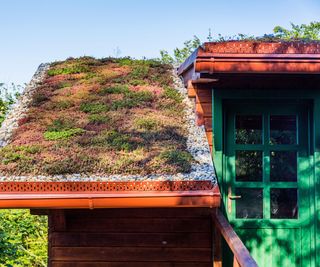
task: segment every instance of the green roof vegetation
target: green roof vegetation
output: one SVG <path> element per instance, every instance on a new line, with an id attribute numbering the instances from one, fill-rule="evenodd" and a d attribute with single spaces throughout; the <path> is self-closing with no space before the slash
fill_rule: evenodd
<path id="1" fill-rule="evenodd" d="M 181 95 L 174 87 L 172 76 L 172 67 L 155 60 L 136 60 L 129 58 L 111 59 L 95 59 L 88 56 L 76 59 L 70 58 L 65 61 L 53 63 L 48 71 L 46 77 L 33 96 L 29 110 L 24 118 L 19 121 L 19 127 L 14 133 L 11 143 L 0 150 L 0 175 L 52 175 L 77 173 L 109 175 L 116 174 L 134 174 L 138 175 L 157 174 L 175 174 L 179 172 L 189 172 L 193 159 L 186 149 L 186 132 L 184 121 L 184 108 Z"/>

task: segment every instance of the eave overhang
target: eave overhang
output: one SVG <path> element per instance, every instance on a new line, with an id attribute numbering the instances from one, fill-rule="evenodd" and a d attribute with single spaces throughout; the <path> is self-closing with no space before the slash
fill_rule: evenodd
<path id="1" fill-rule="evenodd" d="M 320 54 L 228 54 L 202 53 L 204 54 L 199 54 L 194 63 L 195 67 L 195 72 L 212 74 L 217 73 L 259 73 L 282 74 L 286 73 L 289 74 L 320 74 Z"/>
<path id="2" fill-rule="evenodd" d="M 84 209 L 107 208 L 152 208 L 161 207 L 165 208 L 180 207 L 205 207 L 212 208 L 220 206 L 220 193 L 217 184 L 208 188 L 209 184 L 207 181 L 177 182 L 171 182 L 115 182 L 111 183 L 105 182 L 57 182 L 35 182 L 31 183 L 27 182 L 4 182 L 0 183 L 0 208 L 17 208 L 40 209 Z"/>
<path id="3" fill-rule="evenodd" d="M 225 41 L 227 42 L 206 43 L 195 51 L 178 69 L 178 74 L 184 77 L 184 80 L 196 80 L 200 78 L 202 73 L 209 74 L 300 74 L 320 74 L 320 42 L 266 42 L 244 41 Z"/>

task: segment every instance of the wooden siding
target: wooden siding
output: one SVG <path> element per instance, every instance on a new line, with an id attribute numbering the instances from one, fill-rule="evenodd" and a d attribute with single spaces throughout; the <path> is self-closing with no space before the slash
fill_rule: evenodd
<path id="1" fill-rule="evenodd" d="M 207 267 L 212 266 L 212 222 L 209 209 L 178 209 L 110 209 L 88 210 L 54 210 L 49 212 L 49 266 L 54 267 L 74 267 L 106 266 L 110 267 L 127 266 L 134 267 L 138 266 L 163 267 L 182 266 L 187 267 L 192 266 Z"/>
<path id="2" fill-rule="evenodd" d="M 209 85 L 207 84 L 193 84 L 191 80 L 190 82 L 189 80 L 187 90 L 188 90 L 188 94 L 190 98 L 195 98 L 195 106 L 197 118 L 197 123 L 200 127 L 200 125 L 204 125 L 205 126 L 206 134 L 211 151 L 212 151 L 212 144 L 213 140 L 212 129 L 212 91 Z"/>

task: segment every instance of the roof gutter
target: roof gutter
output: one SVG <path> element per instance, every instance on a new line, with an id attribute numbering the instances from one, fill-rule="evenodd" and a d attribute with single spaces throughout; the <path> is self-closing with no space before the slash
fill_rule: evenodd
<path id="1" fill-rule="evenodd" d="M 38 208 L 45 209 L 85 209 L 108 208 L 130 208 L 171 207 L 207 207 L 211 208 L 220 206 L 220 193 L 218 188 L 214 187 L 212 190 L 194 191 L 152 192 L 132 192 L 98 193 L 56 193 L 52 194 L 34 193 L 22 193 L 18 194 L 14 193 L 0 194 L 0 208 L 23 208 L 34 209 Z"/>

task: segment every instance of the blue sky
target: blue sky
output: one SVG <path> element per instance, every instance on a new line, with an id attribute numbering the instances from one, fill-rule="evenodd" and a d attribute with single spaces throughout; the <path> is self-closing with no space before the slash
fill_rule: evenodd
<path id="1" fill-rule="evenodd" d="M 273 26 L 278 25 L 288 27 L 290 22 L 297 24 L 320 20 L 320 0 L 223 0 L 219 1 L 213 0 L 116 0 L 112 1 L 104 0 L 0 0 L 0 82 L 10 82 L 21 83 L 28 82 L 39 64 L 43 62 L 49 62 L 66 58 L 70 56 L 76 57 L 85 55 L 98 57 L 115 56 L 117 49 L 121 51 L 120 56 L 144 57 L 157 57 L 161 49 L 171 50 L 196 34 L 204 40 L 210 27 L 214 34 L 231 35 L 242 33 L 250 35 L 261 35 L 272 32 Z"/>

